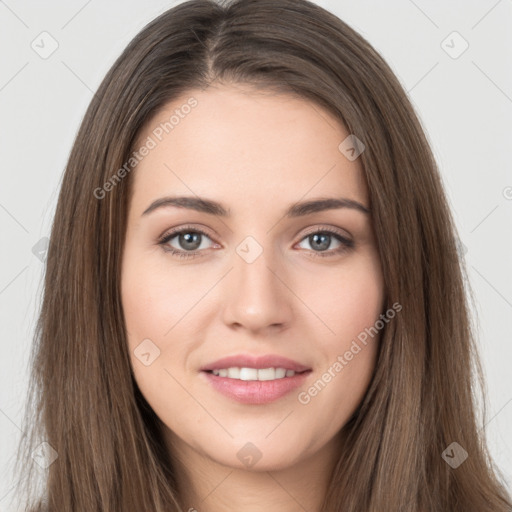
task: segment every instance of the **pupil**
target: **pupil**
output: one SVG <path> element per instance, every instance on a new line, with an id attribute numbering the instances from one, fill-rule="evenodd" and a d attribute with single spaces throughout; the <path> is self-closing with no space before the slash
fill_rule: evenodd
<path id="1" fill-rule="evenodd" d="M 314 234 L 313 236 L 312 234 L 313 241 L 312 245 L 313 247 L 316 245 L 318 249 L 325 250 L 329 247 L 329 241 L 330 235 L 324 234 Z M 318 243 L 319 239 L 323 238 L 323 242 Z"/>
<path id="2" fill-rule="evenodd" d="M 193 250 L 197 249 L 200 245 L 200 241 L 201 233 L 186 233 L 180 235 L 180 243 L 184 248 L 188 249 Z"/>

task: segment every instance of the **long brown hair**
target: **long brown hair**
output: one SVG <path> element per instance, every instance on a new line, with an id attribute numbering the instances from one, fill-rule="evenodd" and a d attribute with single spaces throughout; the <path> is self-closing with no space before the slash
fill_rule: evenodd
<path id="1" fill-rule="evenodd" d="M 126 48 L 105 77 L 88 108 L 76 138 L 62 182 L 47 254 L 43 299 L 31 357 L 32 372 L 25 421 L 26 434 L 19 446 L 20 493 L 23 488 L 30 510 L 58 512 L 181 511 L 173 465 L 160 434 L 159 421 L 139 391 L 131 371 L 120 293 L 120 266 L 132 180 L 137 164 L 130 159 L 142 127 L 168 102 L 196 88 L 206 89 L 212 82 L 250 84 L 257 88 L 297 95 L 333 113 L 366 147 L 360 157 L 368 186 L 374 229 L 384 273 L 387 309 L 397 301 L 404 310 L 383 329 L 375 372 L 362 404 L 344 428 L 347 440 L 330 482 L 322 511 L 494 512 L 512 510 L 511 499 L 487 451 L 482 418 L 478 419 L 475 389 L 485 390 L 466 294 L 467 276 L 457 249 L 457 235 L 433 155 L 411 103 L 390 68 L 368 42 L 333 14 L 306 0 L 239 0 L 222 4 L 209 0 L 191 0 L 172 8 L 147 25 Z M 469 455 L 457 468 L 447 462 L 445 449 L 452 458 L 454 447 L 460 459 L 460 447 Z M 44 492 L 33 497 L 36 470 L 44 473 Z M 40 469 L 33 450 L 42 450 L 53 463 Z"/>

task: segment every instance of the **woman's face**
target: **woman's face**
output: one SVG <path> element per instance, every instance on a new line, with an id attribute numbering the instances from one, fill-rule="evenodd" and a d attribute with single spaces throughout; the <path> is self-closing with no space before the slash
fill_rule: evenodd
<path id="1" fill-rule="evenodd" d="M 134 184 L 122 263 L 122 299 L 134 376 L 143 395 L 166 427 L 165 434 L 175 447 L 232 467 L 267 470 L 289 467 L 319 453 L 332 451 L 338 433 L 363 399 L 374 370 L 379 334 L 367 335 L 383 311 L 383 279 L 369 214 L 369 200 L 359 158 L 345 139 L 350 135 L 334 117 L 310 102 L 290 96 L 264 94 L 242 86 L 210 87 L 206 91 L 193 90 L 158 113 L 139 137 L 137 148 L 140 161 L 133 171 Z M 321 200 L 342 201 L 327 208 L 312 202 Z M 186 197 L 175 204 L 161 199 Z"/>

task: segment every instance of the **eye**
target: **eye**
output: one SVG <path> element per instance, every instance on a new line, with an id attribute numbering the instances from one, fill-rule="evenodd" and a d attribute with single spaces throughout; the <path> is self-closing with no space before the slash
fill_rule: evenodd
<path id="1" fill-rule="evenodd" d="M 353 248 L 354 246 L 354 242 L 337 231 L 332 229 L 317 229 L 317 230 L 309 233 L 301 240 L 307 241 L 313 249 L 311 256 L 316 257 L 318 256 L 323 257 L 335 256 L 345 252 Z M 328 250 L 332 244 L 333 240 L 338 243 L 338 247 Z"/>
<path id="2" fill-rule="evenodd" d="M 211 240 L 208 234 L 201 229 L 188 227 L 182 227 L 184 228 L 167 233 L 160 238 L 158 243 L 163 246 L 165 251 L 181 258 L 191 258 L 199 256 L 198 251 L 209 247 L 204 247 L 203 240 L 205 237 Z M 175 239 L 176 239 L 175 243 L 178 247 L 173 246 L 169 243 Z"/>
<path id="3" fill-rule="evenodd" d="M 180 258 L 193 258 L 201 255 L 208 246 L 205 247 L 203 243 L 205 238 L 211 240 L 210 236 L 204 231 L 196 227 L 185 226 L 179 229 L 164 234 L 158 241 L 165 251 Z M 313 249 L 309 251 L 313 257 L 324 257 L 335 256 L 354 248 L 354 242 L 337 231 L 330 228 L 317 229 L 308 233 L 300 242 L 307 241 Z M 331 247 L 333 240 L 338 243 L 337 247 L 333 249 Z M 178 246 L 170 244 L 173 242 Z"/>

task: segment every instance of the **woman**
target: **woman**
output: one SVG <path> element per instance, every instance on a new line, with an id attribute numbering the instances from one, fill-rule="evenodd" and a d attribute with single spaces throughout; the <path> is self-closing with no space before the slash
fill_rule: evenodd
<path id="1" fill-rule="evenodd" d="M 432 154 L 409 100 L 388 66 L 366 41 L 335 16 L 305 0 L 238 0 L 222 6 L 207 0 L 190 0 L 160 15 L 132 41 L 108 73 L 90 105 L 76 139 L 63 180 L 48 251 L 44 297 L 34 349 L 32 388 L 26 423 L 34 426 L 19 451 L 23 467 L 43 467 L 47 472 L 45 495 L 30 505 L 30 510 L 65 511 L 227 511 L 231 510 L 390 511 L 510 511 L 512 504 L 484 445 L 472 392 L 473 379 L 481 376 L 464 290 L 464 269 L 457 253 L 457 236 Z"/>

